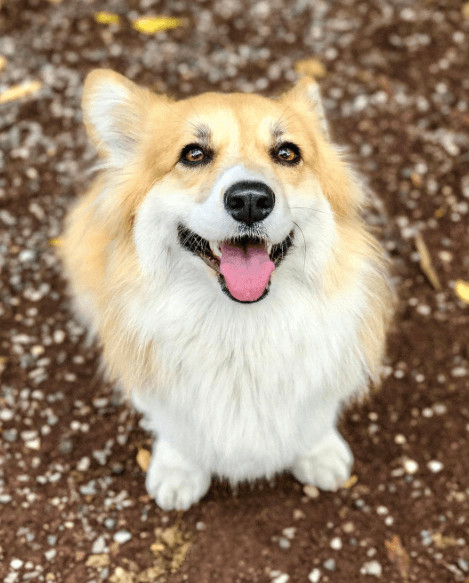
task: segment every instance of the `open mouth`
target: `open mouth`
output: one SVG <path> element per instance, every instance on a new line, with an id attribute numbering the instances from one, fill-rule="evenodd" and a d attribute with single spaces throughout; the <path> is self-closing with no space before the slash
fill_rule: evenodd
<path id="1" fill-rule="evenodd" d="M 217 242 L 212 242 L 204 239 L 180 223 L 178 229 L 178 240 L 183 247 L 199 257 L 218 274 L 218 279 L 223 292 L 236 302 L 251 303 L 259 301 L 268 294 L 270 287 L 270 276 L 286 255 L 293 242 L 293 230 L 281 243 L 273 245 L 259 237 L 243 236 L 233 239 Z"/>

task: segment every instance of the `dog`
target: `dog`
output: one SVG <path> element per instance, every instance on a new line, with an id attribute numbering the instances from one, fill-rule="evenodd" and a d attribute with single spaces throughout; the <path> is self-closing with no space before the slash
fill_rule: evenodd
<path id="1" fill-rule="evenodd" d="M 155 437 L 145 488 L 163 510 L 185 510 L 205 496 L 213 475 L 236 483 L 270 477 L 287 470 L 299 481 L 333 492 L 349 478 L 353 461 L 351 450 L 336 428 L 338 416 L 351 400 L 364 394 L 379 377 L 393 301 L 386 255 L 363 221 L 362 210 L 367 202 L 366 189 L 331 141 L 317 82 L 306 76 L 277 98 L 241 93 L 207 93 L 179 101 L 154 93 L 109 70 L 94 70 L 86 79 L 82 102 L 85 127 L 101 158 L 100 173 L 87 194 L 81 197 L 66 217 L 61 253 L 76 313 L 92 335 L 100 342 L 106 371 L 130 398 Z"/>

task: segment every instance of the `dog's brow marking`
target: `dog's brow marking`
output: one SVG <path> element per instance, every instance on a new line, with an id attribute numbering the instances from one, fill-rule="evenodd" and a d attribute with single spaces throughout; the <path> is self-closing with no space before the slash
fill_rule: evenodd
<path id="1" fill-rule="evenodd" d="M 272 127 L 272 133 L 274 140 L 274 141 L 279 142 L 282 137 L 285 131 L 283 125 L 281 124 L 281 120 L 278 120 Z"/>
<path id="2" fill-rule="evenodd" d="M 196 138 L 203 142 L 209 142 L 211 137 L 211 131 L 210 129 L 205 123 L 199 122 L 196 126 L 194 134 Z"/>

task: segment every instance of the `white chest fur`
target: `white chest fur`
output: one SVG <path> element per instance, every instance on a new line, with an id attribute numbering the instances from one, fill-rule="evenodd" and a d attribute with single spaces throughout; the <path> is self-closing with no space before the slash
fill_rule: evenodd
<path id="1" fill-rule="evenodd" d="M 357 336 L 363 297 L 359 287 L 326 303 L 296 283 L 282 282 L 280 295 L 273 284 L 270 295 L 257 304 L 241 305 L 222 295 L 215 302 L 212 294 L 205 294 L 199 282 L 184 281 L 184 286 L 176 285 L 145 321 L 147 332 L 152 325 L 158 348 L 159 375 L 154 385 L 135 392 L 133 399 L 136 406 L 148 419 L 151 429 L 211 473 L 221 475 L 235 481 L 271 475 L 288 467 L 298 455 L 316 443 L 333 424 L 340 403 L 366 383 L 366 374 L 360 357 Z M 187 288 L 200 292 L 188 298 Z"/>

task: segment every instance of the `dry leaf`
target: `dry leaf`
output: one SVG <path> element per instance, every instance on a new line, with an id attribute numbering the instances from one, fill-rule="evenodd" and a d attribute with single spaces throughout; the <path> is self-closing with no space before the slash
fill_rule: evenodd
<path id="1" fill-rule="evenodd" d="M 417 188 L 421 186 L 422 182 L 422 178 L 420 174 L 416 172 L 412 172 L 411 177 L 411 181 L 414 186 L 417 187 Z"/>
<path id="2" fill-rule="evenodd" d="M 49 240 L 49 244 L 52 246 L 57 247 L 63 247 L 64 243 L 63 239 L 59 238 L 54 238 Z"/>
<path id="3" fill-rule="evenodd" d="M 465 19 L 469 19 L 469 2 L 465 2 L 462 6 L 461 9 L 462 15 Z"/>
<path id="4" fill-rule="evenodd" d="M 389 561 L 396 567 L 404 582 L 407 583 L 409 579 L 409 573 L 410 559 L 400 540 L 399 536 L 394 535 L 390 541 L 385 540 L 385 547 Z"/>
<path id="5" fill-rule="evenodd" d="M 139 32 L 149 35 L 159 32 L 179 27 L 183 25 L 183 20 L 175 17 L 166 17 L 143 17 L 134 21 L 133 28 Z"/>
<path id="6" fill-rule="evenodd" d="M 435 218 L 439 219 L 445 216 L 448 210 L 446 206 L 442 206 L 435 210 L 434 213 Z"/>
<path id="7" fill-rule="evenodd" d="M 4 56 L 0 55 L 0 71 L 1 71 L 5 70 L 8 62 L 6 58 Z"/>
<path id="8" fill-rule="evenodd" d="M 348 489 L 354 486 L 358 481 L 358 476 L 354 474 L 344 483 L 342 487 Z"/>
<path id="9" fill-rule="evenodd" d="M 151 457 L 151 453 L 148 450 L 144 449 L 139 449 L 136 458 L 137 463 L 142 471 L 147 472 L 148 470 L 149 465 Z"/>
<path id="10" fill-rule="evenodd" d="M 445 536 L 440 533 L 435 533 L 431 535 L 435 546 L 439 549 L 444 550 L 451 547 L 460 545 L 457 538 L 449 536 Z"/>
<path id="11" fill-rule="evenodd" d="M 94 568 L 100 568 L 105 567 L 109 565 L 110 561 L 109 555 L 105 554 L 94 554 L 89 556 L 86 562 L 86 566 Z"/>
<path id="12" fill-rule="evenodd" d="M 112 583 L 134 583 L 135 579 L 133 573 L 126 571 L 121 567 L 117 567 L 112 575 L 109 580 Z"/>
<path id="13" fill-rule="evenodd" d="M 42 83 L 39 81 L 30 81 L 22 84 L 13 86 L 0 93 L 0 104 L 16 100 L 29 95 L 36 92 L 42 88 Z"/>
<path id="14" fill-rule="evenodd" d="M 431 257 L 427 247 L 420 232 L 418 232 L 415 237 L 415 242 L 417 250 L 419 254 L 420 260 L 420 266 L 422 270 L 432 285 L 437 291 L 441 290 L 441 284 L 439 280 L 438 276 L 433 266 Z"/>
<path id="15" fill-rule="evenodd" d="M 102 24 L 110 25 L 111 24 L 117 24 L 120 22 L 120 18 L 118 14 L 103 11 L 102 12 L 98 12 L 94 14 L 94 18 L 97 23 Z"/>
<path id="16" fill-rule="evenodd" d="M 316 79 L 320 79 L 324 77 L 327 73 L 326 69 L 322 62 L 317 59 L 312 58 L 310 59 L 306 59 L 300 60 L 295 63 L 294 68 L 297 73 L 312 77 Z"/>
<path id="17" fill-rule="evenodd" d="M 0 356 L 0 375 L 4 372 L 8 363 L 8 357 L 4 356 Z"/>
<path id="18" fill-rule="evenodd" d="M 455 291 L 459 298 L 464 302 L 469 304 L 469 282 L 468 282 L 461 280 L 457 280 L 455 284 Z"/>

